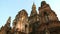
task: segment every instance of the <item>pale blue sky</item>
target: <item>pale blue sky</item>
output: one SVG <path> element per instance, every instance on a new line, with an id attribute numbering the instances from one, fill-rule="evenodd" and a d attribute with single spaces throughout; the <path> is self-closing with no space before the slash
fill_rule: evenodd
<path id="1" fill-rule="evenodd" d="M 38 12 L 38 7 L 40 7 L 41 3 L 42 0 L 0 0 L 0 27 L 6 24 L 6 22 L 9 16 L 11 16 L 12 20 L 12 22 L 18 12 L 23 9 L 25 9 L 27 12 L 29 16 L 30 14 L 33 2 L 36 4 L 37 9 L 36 9 Z M 60 0 L 45 0 L 50 6 L 52 10 L 54 10 L 57 15 L 60 21 Z"/>

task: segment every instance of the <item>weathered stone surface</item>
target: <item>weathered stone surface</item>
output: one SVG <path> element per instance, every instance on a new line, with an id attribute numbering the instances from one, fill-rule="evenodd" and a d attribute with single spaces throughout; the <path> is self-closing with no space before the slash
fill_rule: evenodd
<path id="1" fill-rule="evenodd" d="M 38 15 L 36 8 L 36 6 L 33 2 L 32 9 L 30 16 L 29 17 L 26 11 L 27 10 L 22 9 L 21 12 L 20 10 L 13 21 L 13 27 L 10 26 L 11 21 L 11 17 L 8 18 L 7 23 L 3 26 L 2 26 L 0 30 L 0 34 L 60 34 L 60 21 L 59 21 L 57 16 L 54 11 L 50 8 L 49 4 L 48 4 L 44 1 L 41 2 L 41 7 L 38 8 L 38 10 L 39 14 Z"/>

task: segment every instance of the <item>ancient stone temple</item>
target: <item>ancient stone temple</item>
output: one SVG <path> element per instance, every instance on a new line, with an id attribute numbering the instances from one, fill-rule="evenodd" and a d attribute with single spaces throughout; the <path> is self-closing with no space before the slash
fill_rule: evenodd
<path id="1" fill-rule="evenodd" d="M 41 2 L 41 6 L 38 8 L 38 11 L 36 10 L 36 5 L 33 3 L 33 5 L 32 5 L 32 10 L 31 10 L 31 13 L 29 17 L 26 10 L 25 9 L 23 9 L 17 13 L 18 13 L 13 21 L 13 27 L 10 26 L 10 23 L 11 23 L 11 17 L 9 17 L 5 25 L 1 27 L 1 29 L 0 29 L 0 34 L 60 34 L 60 22 L 56 14 L 55 13 L 50 7 L 49 4 L 48 4 L 44 1 Z M 37 12 L 39 12 L 37 13 Z M 39 13 L 39 14 L 38 14 Z"/>

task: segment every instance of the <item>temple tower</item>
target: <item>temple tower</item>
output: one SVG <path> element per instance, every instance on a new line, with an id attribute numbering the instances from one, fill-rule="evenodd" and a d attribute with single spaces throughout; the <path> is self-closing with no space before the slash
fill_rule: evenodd
<path id="1" fill-rule="evenodd" d="M 34 4 L 33 2 L 32 9 L 30 16 L 36 15 L 37 14 L 35 2 Z"/>
<path id="2" fill-rule="evenodd" d="M 17 30 L 18 32 L 22 32 L 28 34 L 29 23 L 28 22 L 28 14 L 27 13 L 24 9 L 19 12 L 18 13 L 16 16 L 13 24 L 16 31 Z"/>
<path id="3" fill-rule="evenodd" d="M 48 4 L 44 1 L 41 2 L 41 7 L 39 7 L 38 11 L 39 9 L 39 14 L 41 18 L 39 19 L 44 23 L 46 23 L 50 21 L 58 21 L 57 15 L 55 13 L 50 7 L 49 4 Z"/>

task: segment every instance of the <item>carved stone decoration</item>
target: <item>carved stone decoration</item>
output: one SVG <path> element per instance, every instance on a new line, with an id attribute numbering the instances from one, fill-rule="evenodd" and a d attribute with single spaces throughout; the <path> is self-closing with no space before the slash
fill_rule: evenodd
<path id="1" fill-rule="evenodd" d="M 18 13 L 16 16 L 15 20 L 14 21 L 15 24 L 14 25 L 15 30 L 26 33 L 28 33 L 28 26 L 29 28 L 28 20 L 28 14 L 27 13 L 24 9 L 19 12 Z M 17 17 L 18 17 L 18 18 L 17 19 Z M 27 30 L 27 31 L 26 32 L 26 30 Z"/>
<path id="2" fill-rule="evenodd" d="M 0 34 L 60 34 L 60 21 L 59 21 L 57 16 L 54 11 L 50 8 L 49 4 L 47 4 L 44 0 L 43 2 L 42 0 L 41 5 L 38 9 L 39 14 L 38 15 L 36 8 L 36 6 L 33 2 L 31 13 L 29 17 L 25 9 L 23 9 L 20 11 L 18 13 L 13 21 L 13 27 L 10 26 L 11 21 L 11 17 L 9 17 L 5 25 L 1 27 L 0 32 Z"/>

